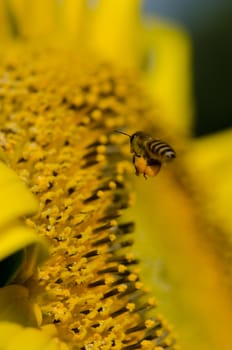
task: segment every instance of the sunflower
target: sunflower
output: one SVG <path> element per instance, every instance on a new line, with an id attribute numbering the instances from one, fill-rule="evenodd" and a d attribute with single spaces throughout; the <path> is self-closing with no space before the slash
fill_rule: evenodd
<path id="1" fill-rule="evenodd" d="M 230 279 L 230 235 L 231 226 L 228 189 L 230 168 L 227 152 L 231 137 L 231 132 L 196 140 L 191 136 L 192 116 L 190 53 L 191 49 L 189 39 L 182 29 L 156 19 L 140 18 L 139 1 L 129 0 L 92 2 L 80 1 L 8 1 L 0 3 L 0 15 L 2 26 L 1 38 L 4 45 L 0 59 L 0 68 L 1 222 L 1 237 L 0 342 L 2 349 L 26 348 L 33 349 L 128 349 L 178 349 L 178 342 L 186 349 L 230 349 L 229 325 L 231 321 Z M 114 131 L 126 130 L 130 134 L 138 130 L 147 130 L 154 135 L 169 140 L 177 152 L 177 160 L 163 168 L 157 177 L 146 180 L 135 176 L 127 138 Z M 172 322 L 179 335 L 178 341 L 160 311 Z M 156 295 L 161 306 L 156 307 Z M 211 190 L 217 183 L 217 191 Z M 224 181 L 220 181 L 222 172 Z"/>

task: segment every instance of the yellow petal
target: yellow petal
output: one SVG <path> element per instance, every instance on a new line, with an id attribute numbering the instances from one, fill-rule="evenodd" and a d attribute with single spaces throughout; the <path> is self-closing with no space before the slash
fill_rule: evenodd
<path id="1" fill-rule="evenodd" d="M 137 206 L 133 214 L 137 219 L 136 223 L 138 231 L 138 236 L 136 242 L 136 252 L 141 258 L 143 270 L 142 274 L 152 287 L 153 292 L 157 297 L 161 309 L 175 325 L 175 329 L 179 336 L 180 342 L 184 349 L 193 350 L 197 349 L 202 350 L 231 349 L 232 345 L 229 328 L 232 321 L 232 309 L 230 293 L 225 281 L 224 267 L 207 239 L 204 231 L 207 227 L 204 218 L 204 214 L 198 212 L 194 202 L 185 190 L 168 173 L 164 167 L 161 175 L 143 182 L 136 178 L 137 198 Z"/>
<path id="2" fill-rule="evenodd" d="M 35 231 L 25 226 L 18 224 L 14 224 L 16 225 L 6 228 L 0 232 L 0 265 L 2 270 L 4 266 L 4 274 L 2 273 L 0 281 L 0 285 L 11 282 L 17 276 L 17 281 L 25 281 L 34 271 L 36 266 L 42 262 L 47 255 L 47 247 L 43 240 L 35 232 Z"/>
<path id="3" fill-rule="evenodd" d="M 0 202 L 1 206 L 0 219 L 0 265 L 2 271 L 0 281 L 0 286 L 9 283 L 17 277 L 18 281 L 24 281 L 32 274 L 35 268 L 47 255 L 47 248 L 44 242 L 35 231 L 19 222 L 18 218 L 22 217 L 24 215 L 35 213 L 38 207 L 38 203 L 34 197 L 15 173 L 4 164 L 5 163 L 0 162 Z"/>
<path id="4" fill-rule="evenodd" d="M 40 37 L 41 35 L 45 36 L 46 32 L 49 39 L 51 34 L 54 34 L 56 22 L 56 1 L 52 0 L 48 1 L 46 0 L 36 1 L 32 2 L 27 0 L 4 0 L 7 5 L 8 10 L 16 23 L 18 30 L 18 34 L 22 37 Z"/>
<path id="5" fill-rule="evenodd" d="M 191 47 L 190 40 L 186 32 L 176 26 L 162 20 L 155 19 L 151 20 L 147 20 L 146 40 L 147 50 L 151 56 L 146 74 L 145 80 L 150 93 L 157 105 L 163 125 L 174 134 L 188 135 L 191 132 L 193 120 L 193 106 L 191 86 L 192 86 L 191 51 Z"/>
<path id="6" fill-rule="evenodd" d="M 77 38 L 80 41 L 83 34 L 83 29 L 87 20 L 87 13 L 86 0 L 70 0 L 68 1 L 60 1 L 57 5 L 57 16 L 59 28 L 59 39 L 64 38 L 65 36 L 65 41 L 74 45 L 76 45 Z M 78 41 L 78 48 L 80 43 Z"/>
<path id="7" fill-rule="evenodd" d="M 88 30 L 88 38 L 90 46 L 101 58 L 116 62 L 121 65 L 132 66 L 137 67 L 141 54 L 141 41 L 139 40 L 140 34 L 139 8 L 140 0 L 121 0 L 117 1 L 107 0 L 101 0 Z"/>
<path id="8" fill-rule="evenodd" d="M 7 163 L 7 157 L 5 153 L 1 147 L 0 148 L 0 160 L 5 163 Z"/>
<path id="9" fill-rule="evenodd" d="M 0 232 L 0 239 L 1 243 L 0 248 L 0 255 L 1 265 L 4 264 L 6 270 L 7 266 L 10 269 L 11 273 L 9 276 L 10 280 L 7 280 L 8 284 L 11 279 L 17 276 L 12 276 L 12 268 L 14 267 L 17 274 L 19 280 L 25 280 L 31 275 L 35 268 L 35 266 L 43 261 L 47 255 L 47 251 L 46 246 L 43 240 L 38 235 L 35 231 L 23 225 L 19 224 L 14 225 L 6 228 Z M 6 263 L 4 259 L 7 259 L 8 262 L 6 267 Z M 13 263 L 14 260 L 15 266 Z"/>
<path id="10" fill-rule="evenodd" d="M 18 323 L 24 326 L 37 326 L 41 320 L 41 316 L 36 312 L 34 312 L 38 310 L 34 306 L 29 299 L 29 294 L 28 290 L 24 287 L 19 285 L 12 285 L 0 288 L 0 323 L 4 321 L 13 322 Z"/>
<path id="11" fill-rule="evenodd" d="M 4 322 L 0 322 L 0 348 L 3 350 L 13 350 L 17 349 L 32 350 L 56 350 L 61 349 L 56 339 L 52 339 L 41 331 L 37 329 L 31 328 L 25 328 L 19 325 L 14 323 Z"/>
<path id="12" fill-rule="evenodd" d="M 0 20 L 1 28 L 0 32 L 1 42 L 12 36 L 12 34 L 16 33 L 18 29 L 17 30 L 17 25 L 14 18 L 12 18 L 12 14 L 11 9 L 6 1 L 1 1 L 0 4 Z"/>
<path id="13" fill-rule="evenodd" d="M 229 235 L 230 242 L 232 238 L 232 221 L 231 217 L 232 207 L 232 165 L 231 161 L 232 151 L 232 129 L 228 130 L 194 140 L 189 146 L 184 159 L 186 167 L 194 185 L 194 190 L 197 191 L 196 196 L 206 216 L 211 223 L 216 225 L 220 225 L 221 229 Z"/>
<path id="14" fill-rule="evenodd" d="M 17 218 L 27 214 L 32 214 L 36 212 L 38 208 L 38 203 L 34 196 L 30 192 L 16 174 L 8 167 L 4 163 L 0 162 L 0 190 L 1 188 L 0 197 L 1 208 L 0 215 L 0 228 L 7 224 L 11 221 Z"/>

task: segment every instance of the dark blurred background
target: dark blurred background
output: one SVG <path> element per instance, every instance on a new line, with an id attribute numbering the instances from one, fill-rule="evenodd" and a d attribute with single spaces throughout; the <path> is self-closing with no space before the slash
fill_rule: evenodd
<path id="1" fill-rule="evenodd" d="M 187 30 L 192 39 L 193 51 L 193 63 L 194 91 L 196 107 L 196 122 L 195 133 L 197 136 L 207 134 L 215 131 L 224 129 L 232 126 L 232 0 L 145 0 L 144 5 L 144 11 L 169 18 L 183 25 Z"/>

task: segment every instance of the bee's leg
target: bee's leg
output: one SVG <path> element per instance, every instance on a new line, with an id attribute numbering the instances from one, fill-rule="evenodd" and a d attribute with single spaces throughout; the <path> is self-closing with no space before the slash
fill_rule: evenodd
<path id="1" fill-rule="evenodd" d="M 139 170 L 136 165 L 136 155 L 134 154 L 132 158 L 132 161 L 135 168 L 135 172 L 136 176 L 139 176 L 140 173 Z"/>
<path id="2" fill-rule="evenodd" d="M 143 175 L 145 179 L 146 181 L 148 177 L 147 176 L 144 172 Z"/>
<path id="3" fill-rule="evenodd" d="M 154 176 L 158 174 L 161 168 L 162 164 L 162 162 L 157 159 L 149 159 L 147 162 L 147 164 L 152 170 L 153 175 L 151 176 Z"/>

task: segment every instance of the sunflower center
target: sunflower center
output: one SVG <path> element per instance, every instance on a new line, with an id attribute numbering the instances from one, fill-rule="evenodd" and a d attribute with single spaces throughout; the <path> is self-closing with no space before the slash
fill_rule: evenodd
<path id="1" fill-rule="evenodd" d="M 117 70 L 106 64 L 96 64 L 66 53 L 48 50 L 41 52 L 14 53 L 4 60 L 0 73 L 1 79 L 2 120 L 0 137 L 1 145 L 7 155 L 11 165 L 39 199 L 40 211 L 36 216 L 27 220 L 27 224 L 38 230 L 39 234 L 47 238 L 50 244 L 50 258 L 27 283 L 33 300 L 40 305 L 43 316 L 43 325 L 55 324 L 61 339 L 69 344 L 74 349 L 119 349 L 130 350 L 142 348 L 151 349 L 173 348 L 173 340 L 169 339 L 168 332 L 160 318 L 156 316 L 149 318 L 146 313 L 155 306 L 155 301 L 148 298 L 138 275 L 137 260 L 129 251 L 133 241 L 130 236 L 134 229 L 134 223 L 120 221 L 121 211 L 130 205 L 131 199 L 126 176 L 132 169 L 131 163 L 123 151 L 123 144 L 126 140 L 113 131 L 124 127 L 130 128 L 137 124 L 141 115 L 146 115 L 148 109 L 145 100 L 130 74 Z"/>

